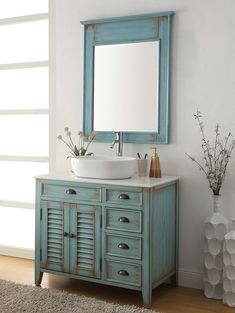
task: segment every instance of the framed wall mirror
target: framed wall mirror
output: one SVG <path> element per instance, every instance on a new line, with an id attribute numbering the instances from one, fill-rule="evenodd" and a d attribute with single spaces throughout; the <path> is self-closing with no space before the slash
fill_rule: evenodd
<path id="1" fill-rule="evenodd" d="M 85 26 L 84 57 L 84 97 L 83 130 L 87 135 L 93 131 L 97 132 L 96 141 L 112 142 L 115 130 L 123 132 L 124 142 L 133 143 L 168 143 L 169 86 L 169 73 L 171 16 L 173 12 L 161 13 L 86 21 L 81 22 Z"/>

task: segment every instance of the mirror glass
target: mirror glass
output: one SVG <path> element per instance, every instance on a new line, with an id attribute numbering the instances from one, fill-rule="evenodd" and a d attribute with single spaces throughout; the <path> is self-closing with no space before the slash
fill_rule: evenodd
<path id="1" fill-rule="evenodd" d="M 114 131 L 137 132 L 158 132 L 158 110 L 159 78 L 159 41 L 150 41 L 148 42 L 140 42 L 119 44 L 101 45 L 95 46 L 94 59 L 94 124 L 93 126 L 95 131 Z"/>

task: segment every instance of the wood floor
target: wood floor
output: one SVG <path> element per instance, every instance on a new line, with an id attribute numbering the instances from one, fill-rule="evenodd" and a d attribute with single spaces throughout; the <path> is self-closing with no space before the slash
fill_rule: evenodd
<path id="1" fill-rule="evenodd" d="M 153 300 L 152 309 L 160 313 L 221 313 L 235 313 L 235 309 L 223 305 L 221 301 L 208 299 L 203 296 L 203 292 L 201 290 L 179 287 L 175 287 L 164 284 L 153 291 Z M 142 306 L 142 297 L 140 292 L 119 288 L 107 286 L 85 282 L 47 274 L 44 274 L 42 282 L 42 287 L 47 287 L 60 290 L 65 290 L 71 293 L 88 296 L 114 303 Z M 34 262 L 30 260 L 1 256 L 0 257 L 0 279 L 10 280 L 19 283 L 33 285 L 34 283 Z M 1 303 L 0 305 L 0 312 L 1 310 Z"/>

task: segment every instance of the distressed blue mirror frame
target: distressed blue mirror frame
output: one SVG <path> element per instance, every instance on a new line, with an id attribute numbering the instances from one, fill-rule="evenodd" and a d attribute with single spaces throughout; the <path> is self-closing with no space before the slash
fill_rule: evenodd
<path id="1" fill-rule="evenodd" d="M 160 45 L 159 66 L 159 91 L 158 108 L 158 131 L 154 132 L 124 132 L 123 137 L 125 143 L 153 143 L 168 144 L 168 138 L 169 93 L 170 54 L 170 44 L 171 18 L 174 12 L 165 12 L 163 13 L 157 13 L 104 19 L 84 21 L 80 22 L 84 25 L 84 97 L 83 124 L 83 130 L 85 134 L 89 134 L 93 131 L 94 109 L 94 60 L 95 46 L 100 45 L 141 42 L 146 41 L 159 41 Z M 97 132 L 96 141 L 107 142 L 111 142 L 114 136 L 112 132 Z"/>

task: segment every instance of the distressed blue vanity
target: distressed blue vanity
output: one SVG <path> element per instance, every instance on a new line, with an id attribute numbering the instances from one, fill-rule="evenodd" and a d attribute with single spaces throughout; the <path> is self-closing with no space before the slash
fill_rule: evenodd
<path id="1" fill-rule="evenodd" d="M 170 277 L 176 281 L 177 261 L 178 221 L 178 177 L 164 177 L 160 179 L 145 177 L 139 177 L 122 180 L 104 180 L 76 178 L 71 175 L 62 175 L 56 174 L 37 177 L 36 182 L 36 239 L 35 262 L 35 284 L 40 285 L 44 272 L 98 283 L 141 291 L 143 296 L 143 302 L 146 307 L 151 307 L 152 290 Z"/>

